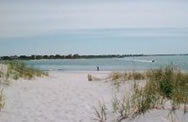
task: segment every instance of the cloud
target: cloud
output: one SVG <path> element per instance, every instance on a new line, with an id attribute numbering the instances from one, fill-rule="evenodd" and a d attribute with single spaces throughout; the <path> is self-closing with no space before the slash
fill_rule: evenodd
<path id="1" fill-rule="evenodd" d="M 157 2 L 153 0 L 145 0 L 141 1 L 135 0 L 120 0 L 116 1 L 112 0 L 106 1 L 108 0 L 96 0 L 94 3 L 93 0 L 54 0 L 53 2 L 50 0 L 37 0 L 31 1 L 29 0 L 24 2 L 20 0 L 16 2 L 11 2 L 8 0 L 0 5 L 0 38 L 6 38 L 23 37 L 34 36 L 43 34 L 59 30 L 74 29 L 78 29 L 109 28 L 143 28 L 178 27 L 188 27 L 188 19 L 187 15 L 188 11 L 187 4 L 184 0 L 176 1 L 178 0 L 173 0 L 173 2 L 169 0 L 165 0 L 165 3 L 160 0 Z"/>

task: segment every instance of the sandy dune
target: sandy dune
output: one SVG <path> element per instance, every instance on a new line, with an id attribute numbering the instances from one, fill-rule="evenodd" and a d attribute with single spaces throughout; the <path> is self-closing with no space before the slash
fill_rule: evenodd
<path id="1" fill-rule="evenodd" d="M 87 122 L 91 120 L 93 113 L 93 106 L 97 104 L 98 100 L 103 99 L 109 101 L 111 94 L 111 90 L 108 85 L 103 83 L 97 82 L 87 82 L 87 73 L 59 73 L 51 73 L 50 77 L 48 78 L 37 79 L 33 81 L 24 81 L 24 80 L 13 82 L 11 86 L 7 87 L 5 91 L 6 99 L 6 105 L 4 109 L 0 114 L 0 122 L 59 122 Z M 106 74 L 101 74 L 104 75 Z"/>
<path id="2" fill-rule="evenodd" d="M 10 86 L 6 87 L 4 91 L 6 98 L 6 105 L 4 109 L 0 113 L 0 122 L 93 122 L 94 112 L 93 107 L 97 104 L 99 100 L 103 100 L 109 109 L 111 108 L 111 102 L 114 92 L 113 88 L 110 83 L 102 81 L 97 81 L 89 82 L 87 79 L 88 72 L 50 72 L 50 76 L 45 78 L 41 78 L 30 81 L 25 80 L 13 81 Z M 168 112 L 166 111 L 153 110 L 153 111 L 133 120 L 125 120 L 125 122 L 166 122 L 170 121 L 167 118 Z M 186 122 L 188 119 L 188 115 L 183 115 L 182 112 L 177 112 L 178 122 Z M 108 72 L 89 72 L 99 78 L 105 78 L 108 74 Z M 113 118 L 110 115 L 108 121 L 110 122 L 114 122 Z M 128 92 L 130 88 L 128 84 L 126 89 Z"/>

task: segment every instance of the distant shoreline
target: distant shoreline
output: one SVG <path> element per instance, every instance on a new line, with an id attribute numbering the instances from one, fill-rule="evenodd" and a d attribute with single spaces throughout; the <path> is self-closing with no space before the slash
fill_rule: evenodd
<path id="1" fill-rule="evenodd" d="M 57 54 L 55 55 L 33 55 L 29 56 L 25 55 L 15 56 L 2 56 L 1 55 L 0 60 L 34 60 L 49 59 L 90 59 L 99 58 L 97 59 L 104 58 L 119 58 L 132 57 L 136 57 L 151 56 L 188 56 L 188 54 L 126 54 L 120 55 L 116 54 L 112 55 L 111 54 L 105 55 L 81 55 L 77 54 L 61 55 Z"/>

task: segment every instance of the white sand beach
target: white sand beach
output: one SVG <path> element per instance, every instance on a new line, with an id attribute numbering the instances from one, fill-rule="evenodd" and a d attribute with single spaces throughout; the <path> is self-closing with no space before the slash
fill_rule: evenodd
<path id="1" fill-rule="evenodd" d="M 0 122 L 188 122 L 188 0 L 0 0 Z"/>
<path id="2" fill-rule="evenodd" d="M 100 72 L 50 72 L 49 77 L 39 78 L 32 80 L 22 80 L 12 81 L 10 85 L 5 88 L 4 91 L 6 102 L 5 106 L 0 113 L 0 122 L 96 122 L 93 120 L 94 116 L 94 106 L 97 106 L 98 101 L 103 101 L 109 109 L 106 112 L 110 112 L 112 99 L 114 92 L 114 87 L 110 83 L 103 80 L 101 81 L 93 81 L 91 82 L 87 80 L 88 73 L 92 75 L 102 79 L 108 76 L 109 72 L 104 72 L 98 71 Z M 168 115 L 169 111 L 163 110 L 153 110 L 143 115 L 138 118 L 134 119 L 127 119 L 122 122 L 169 122 Z M 188 114 L 184 115 L 182 111 L 176 111 L 176 122 L 188 122 Z M 129 81 L 125 86 L 124 91 L 125 89 L 129 95 L 130 86 Z M 115 122 L 113 116 L 107 116 L 108 118 L 107 122 Z M 112 113 L 107 114 L 111 115 Z"/>

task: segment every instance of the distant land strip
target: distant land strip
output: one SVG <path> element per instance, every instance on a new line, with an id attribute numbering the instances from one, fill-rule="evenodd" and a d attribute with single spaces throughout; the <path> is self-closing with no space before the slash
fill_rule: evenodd
<path id="1" fill-rule="evenodd" d="M 2 56 L 1 55 L 0 60 L 34 60 L 49 59 L 85 59 L 100 58 L 118 58 L 133 57 L 151 56 L 188 56 L 188 54 L 146 54 L 148 55 L 144 54 L 129 54 L 117 55 L 119 54 L 111 55 L 112 54 L 106 55 L 81 55 L 77 54 L 61 55 L 57 54 L 55 55 L 31 55 L 29 56 L 25 55 L 15 56 L 17 55 L 13 56 Z"/>

